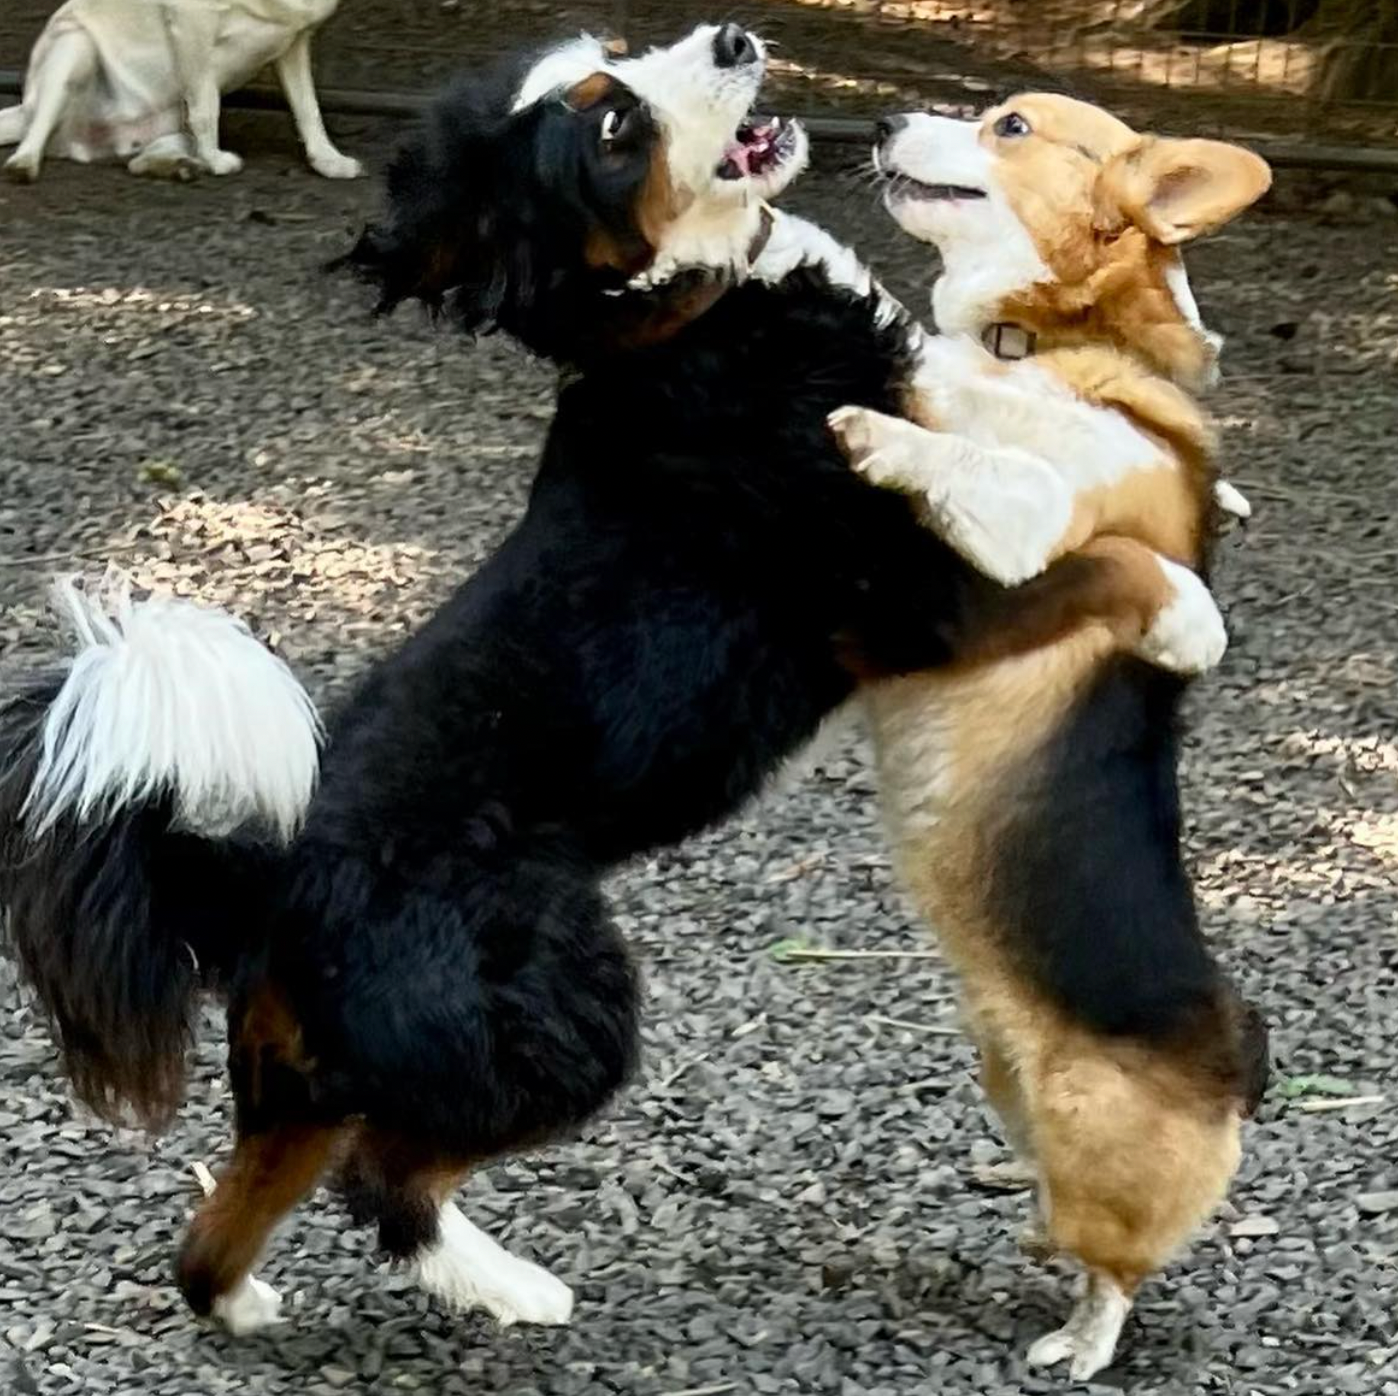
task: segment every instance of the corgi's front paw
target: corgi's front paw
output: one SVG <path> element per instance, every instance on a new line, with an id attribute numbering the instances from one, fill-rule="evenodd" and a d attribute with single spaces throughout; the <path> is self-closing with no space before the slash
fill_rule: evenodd
<path id="1" fill-rule="evenodd" d="M 1167 559 L 1159 558 L 1158 563 L 1164 571 L 1172 593 L 1171 598 L 1161 607 L 1137 648 L 1139 656 L 1160 667 L 1184 675 L 1197 675 L 1215 667 L 1226 652 L 1228 639 L 1224 620 L 1210 591 L 1195 573 Z"/>
<path id="2" fill-rule="evenodd" d="M 860 469 L 862 463 L 887 445 L 893 435 L 888 426 L 896 421 L 874 410 L 848 405 L 833 412 L 827 418 L 828 426 L 854 468 Z"/>
<path id="3" fill-rule="evenodd" d="M 866 408 L 844 407 L 830 414 L 826 421 L 854 471 L 876 486 L 918 496 L 925 495 L 938 479 L 936 468 L 940 437 L 906 421 Z"/>

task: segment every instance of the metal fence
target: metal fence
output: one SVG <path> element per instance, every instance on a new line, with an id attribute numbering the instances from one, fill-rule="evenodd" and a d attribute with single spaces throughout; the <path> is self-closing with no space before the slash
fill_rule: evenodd
<path id="1" fill-rule="evenodd" d="M 851 121 L 897 105 L 982 105 L 990 96 L 1025 86 L 1053 86 L 1105 101 L 1129 117 L 1181 131 L 1369 147 L 1383 164 L 1398 161 L 1398 0 L 953 0 L 744 0 L 738 6 L 675 0 L 391 0 L 345 0 L 319 44 L 318 67 L 330 108 L 406 110 L 454 69 L 507 48 L 583 30 L 625 35 L 634 45 L 663 39 L 702 19 L 737 18 L 776 42 L 773 102 L 817 119 L 827 133 L 858 129 Z M 56 0 L 0 0 L 0 69 L 16 69 Z"/>

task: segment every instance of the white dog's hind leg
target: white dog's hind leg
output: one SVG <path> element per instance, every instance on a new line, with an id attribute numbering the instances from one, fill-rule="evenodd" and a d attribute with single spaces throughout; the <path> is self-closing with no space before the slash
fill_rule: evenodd
<path id="1" fill-rule="evenodd" d="M 219 147 L 218 130 L 221 105 L 221 94 L 214 75 L 210 73 L 198 76 L 196 88 L 187 95 L 187 113 L 189 130 L 195 153 L 202 166 L 216 176 L 235 174 L 241 170 L 243 163 L 240 157 Z"/>
<path id="2" fill-rule="evenodd" d="M 204 167 L 194 154 L 186 137 L 178 133 L 157 137 L 136 154 L 127 164 L 128 171 L 134 175 L 179 180 L 187 180 L 197 177 Z"/>
<path id="3" fill-rule="evenodd" d="M 22 104 L 4 109 L 0 109 L 0 146 L 16 145 L 22 140 L 26 127 L 26 114 Z"/>
<path id="4" fill-rule="evenodd" d="M 558 1326 L 570 1322 L 574 1298 L 569 1287 L 540 1267 L 509 1253 L 466 1218 L 453 1202 L 443 1204 L 439 1214 L 440 1238 L 420 1256 L 416 1266 L 417 1284 L 457 1309 L 482 1308 L 505 1327 L 518 1322 Z"/>
<path id="5" fill-rule="evenodd" d="M 348 179 L 363 176 L 364 170 L 360 162 L 339 152 L 332 143 L 325 129 L 314 85 L 310 59 L 311 32 L 301 33 L 277 62 L 277 72 L 311 168 L 325 178 Z"/>
<path id="6" fill-rule="evenodd" d="M 81 29 L 72 29 L 55 37 L 46 58 L 29 80 L 35 97 L 28 108 L 29 116 L 16 150 L 5 163 L 4 169 L 11 178 L 29 183 L 37 179 L 48 143 L 73 95 L 92 81 L 97 69 L 98 55 L 92 40 Z"/>

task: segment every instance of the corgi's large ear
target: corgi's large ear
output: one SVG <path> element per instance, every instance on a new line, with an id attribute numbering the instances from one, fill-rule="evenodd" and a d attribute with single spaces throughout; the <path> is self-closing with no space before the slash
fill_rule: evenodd
<path id="1" fill-rule="evenodd" d="M 1271 185 L 1271 169 L 1261 157 L 1241 147 L 1211 140 L 1148 138 L 1133 149 L 1113 157 L 1103 172 L 1104 214 L 1125 220 L 1163 244 L 1176 245 L 1221 227 L 1261 197 Z"/>

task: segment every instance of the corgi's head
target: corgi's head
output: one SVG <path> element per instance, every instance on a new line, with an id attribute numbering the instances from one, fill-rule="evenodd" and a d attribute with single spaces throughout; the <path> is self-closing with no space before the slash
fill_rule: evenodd
<path id="1" fill-rule="evenodd" d="M 1225 224 L 1261 196 L 1270 185 L 1270 169 L 1260 157 L 1240 147 L 1209 140 L 1159 138 L 1139 133 L 1098 107 L 1056 94 L 1027 93 L 969 121 L 917 113 L 883 121 L 874 164 L 886 181 L 886 206 L 906 231 L 939 247 L 945 267 L 932 296 L 941 331 L 978 334 L 996 322 L 1016 323 L 1054 342 L 1106 341 L 1144 358 L 1155 369 L 1191 385 L 1210 377 L 1219 341 L 1204 329 L 1183 267 L 1178 246 Z"/>

